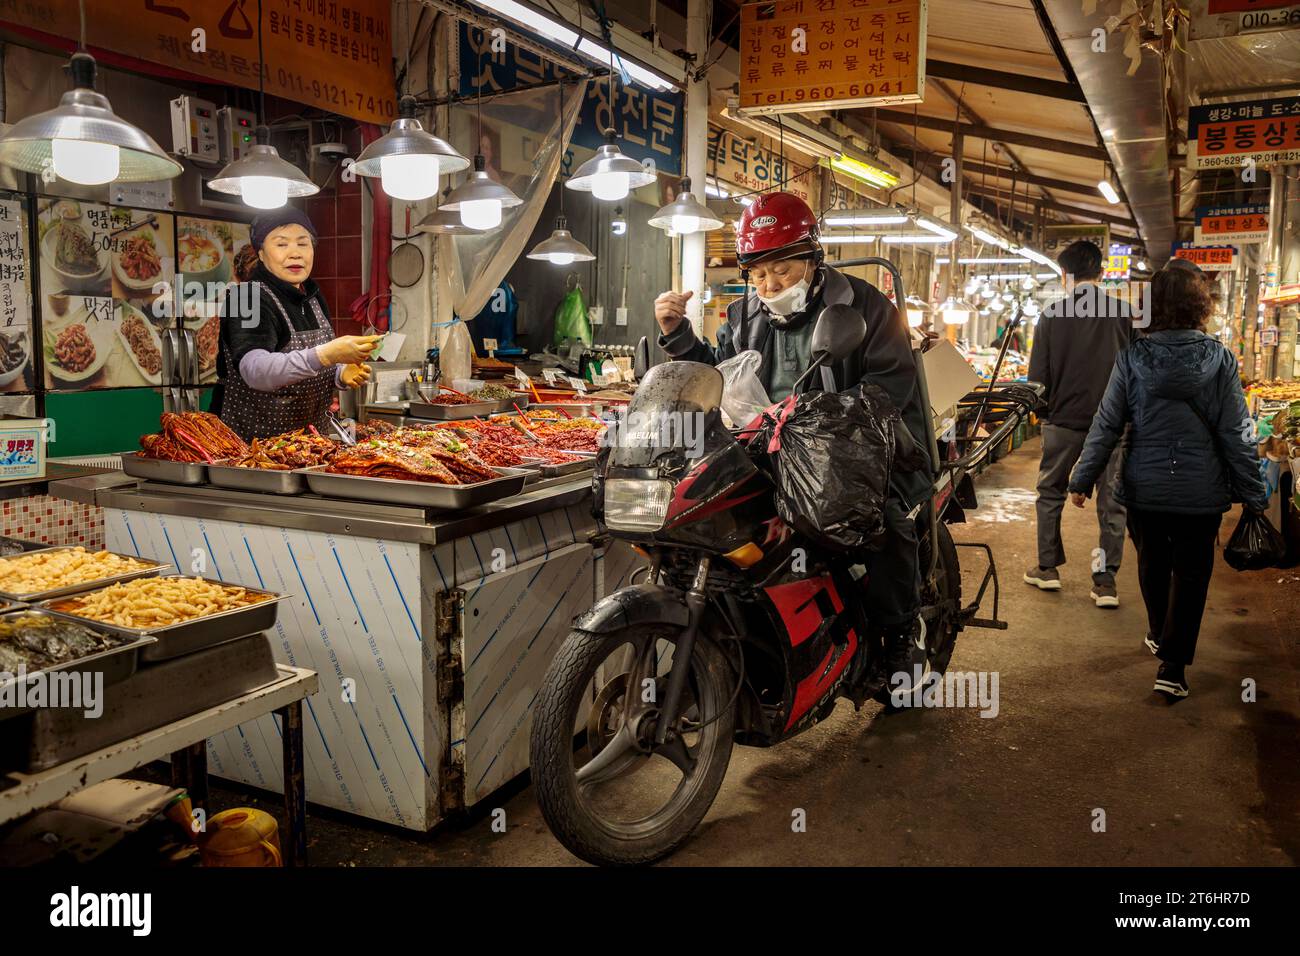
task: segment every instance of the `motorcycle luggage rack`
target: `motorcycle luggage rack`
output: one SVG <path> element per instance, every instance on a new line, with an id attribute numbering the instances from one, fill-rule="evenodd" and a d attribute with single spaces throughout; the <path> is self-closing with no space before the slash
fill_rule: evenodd
<path id="1" fill-rule="evenodd" d="M 999 619 L 998 613 L 1000 590 L 995 561 L 990 547 L 987 543 L 967 542 L 953 542 L 956 547 L 982 549 L 988 559 L 987 567 L 974 600 L 961 611 L 961 618 L 963 626 L 969 626 L 1002 630 L 1008 629 L 1008 622 Z M 991 581 L 993 588 L 993 600 L 992 615 L 989 619 L 977 617 L 982 601 Z"/>

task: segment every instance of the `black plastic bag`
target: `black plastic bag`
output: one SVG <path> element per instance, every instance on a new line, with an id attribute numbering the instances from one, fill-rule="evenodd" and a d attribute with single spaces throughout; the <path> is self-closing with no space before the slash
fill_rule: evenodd
<path id="1" fill-rule="evenodd" d="M 891 474 L 895 466 L 915 468 L 922 460 L 889 396 L 877 386 L 866 386 L 860 390 L 838 393 L 816 392 L 785 401 L 770 409 L 749 447 L 769 453 L 774 474 L 777 512 L 785 523 L 821 547 L 848 552 L 877 549 L 883 545 L 886 528 L 884 503 L 889 496 Z"/>
<path id="2" fill-rule="evenodd" d="M 1282 536 L 1271 524 L 1266 515 L 1246 508 L 1243 513 L 1223 552 L 1225 562 L 1238 571 L 1257 570 L 1280 566 L 1285 559 L 1286 547 Z"/>

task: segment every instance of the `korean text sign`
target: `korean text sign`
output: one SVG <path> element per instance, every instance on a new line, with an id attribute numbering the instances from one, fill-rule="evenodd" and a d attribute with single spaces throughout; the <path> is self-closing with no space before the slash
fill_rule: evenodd
<path id="1" fill-rule="evenodd" d="M 258 62 L 257 9 L 256 0 L 86 0 L 86 31 L 94 46 L 229 85 L 257 89 L 260 71 L 268 93 L 363 121 L 387 124 L 396 117 L 389 0 L 265 0 L 262 26 L 266 65 Z M 4 6 L 3 19 L 62 38 L 79 35 L 78 0 L 26 0 Z"/>
<path id="2" fill-rule="evenodd" d="M 1259 164 L 1300 162 L 1300 95 L 1273 99 L 1196 106 L 1190 107 L 1188 129 L 1188 164 L 1193 170 L 1242 166 L 1248 158 Z"/>
<path id="3" fill-rule="evenodd" d="M 925 0 L 785 0 L 744 4 L 741 13 L 740 70 L 740 106 L 752 112 L 771 113 L 865 105 L 916 102 L 923 99 L 927 9 Z"/>

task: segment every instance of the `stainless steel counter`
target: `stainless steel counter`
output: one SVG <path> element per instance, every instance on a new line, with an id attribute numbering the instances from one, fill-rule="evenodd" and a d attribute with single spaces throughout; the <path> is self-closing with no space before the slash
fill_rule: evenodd
<path id="1" fill-rule="evenodd" d="M 50 482 L 48 493 L 62 499 L 141 512 L 233 521 L 264 526 L 359 536 L 434 545 L 503 526 L 521 519 L 580 503 L 591 494 L 591 474 L 557 478 L 527 486 L 523 494 L 456 513 L 398 505 L 340 500 L 313 495 L 280 496 L 203 486 L 185 486 L 143 481 L 113 471 L 101 474 Z"/>

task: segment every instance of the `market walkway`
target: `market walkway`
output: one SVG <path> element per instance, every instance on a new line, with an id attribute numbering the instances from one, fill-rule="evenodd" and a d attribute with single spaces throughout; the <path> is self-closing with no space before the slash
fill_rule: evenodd
<path id="1" fill-rule="evenodd" d="M 696 838 L 669 862 L 676 865 L 887 864 L 1280 865 L 1300 863 L 1300 670 L 1297 666 L 1300 570 L 1240 574 L 1218 565 L 1188 699 L 1170 707 L 1150 692 L 1156 664 L 1140 643 L 1145 627 L 1130 545 L 1119 580 L 1121 608 L 1098 611 L 1088 597 L 1087 555 L 1095 543 L 1095 512 L 1066 508 L 1066 541 L 1073 561 L 1063 569 L 1064 591 L 1044 595 L 1019 580 L 1035 556 L 1032 491 L 1038 455 L 1035 442 L 985 473 L 980 482 L 982 506 L 956 537 L 992 543 L 1005 581 L 1003 612 L 1009 631 L 969 630 L 959 638 L 952 668 L 1000 672 L 998 716 L 983 720 L 975 709 L 932 710 L 882 718 L 842 703 L 830 721 L 771 751 L 737 747 L 721 795 Z M 546 831 L 529 787 L 504 800 L 509 831 L 495 835 L 486 816 L 424 839 L 358 825 L 336 815 L 310 818 L 312 864 L 552 865 L 577 862 Z M 791 813 L 798 807 L 807 812 L 807 833 L 791 833 Z M 1258 702 L 1242 703 L 1242 680 L 1257 681 Z M 1105 832 L 1093 832 L 1097 809 L 1105 811 Z M 219 802 L 248 798 L 217 787 Z"/>

